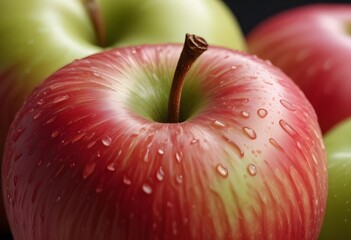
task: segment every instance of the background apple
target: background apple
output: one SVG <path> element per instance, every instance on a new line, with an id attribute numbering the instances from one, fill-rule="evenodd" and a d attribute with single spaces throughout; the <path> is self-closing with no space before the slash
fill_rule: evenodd
<path id="1" fill-rule="evenodd" d="M 246 54 L 213 46 L 200 56 L 186 76 L 180 106 L 180 123 L 167 123 L 167 104 L 173 75 L 182 47 L 176 44 L 166 44 L 114 49 L 76 61 L 59 70 L 38 86 L 27 99 L 13 122 L 5 150 L 3 170 L 3 185 L 6 209 L 15 239 L 37 240 L 64 239 L 222 239 L 231 237 L 237 239 L 316 239 L 322 226 L 327 194 L 327 173 L 324 147 L 315 112 L 301 91 L 283 72 L 266 62 Z"/>
<path id="2" fill-rule="evenodd" d="M 244 49 L 244 40 L 240 29 L 232 13 L 221 1 L 211 0 L 150 0 L 143 1 L 137 0 L 120 1 L 108 0 L 96 1 L 101 8 L 102 23 L 104 31 L 97 33 L 86 6 L 93 1 L 69 0 L 30 0 L 25 1 L 1 1 L 0 6 L 0 103 L 0 155 L 2 155 L 3 145 L 8 127 L 25 96 L 41 81 L 55 70 L 75 59 L 100 51 L 105 48 L 135 44 L 148 43 L 175 42 L 182 42 L 185 32 L 192 32 L 203 35 L 211 43 L 233 48 Z M 0 234 L 5 228 L 4 215 L 0 201 Z M 98 43 L 99 36 L 106 40 L 103 44 Z M 101 32 L 107 34 L 101 37 Z"/>
<path id="3" fill-rule="evenodd" d="M 351 158 L 351 143 L 350 139 L 351 133 L 351 119 L 348 118 L 331 129 L 325 136 L 325 145 L 327 153 L 329 181 L 329 191 L 327 203 L 326 214 L 321 233 L 320 240 L 335 239 L 345 239 L 345 237 L 351 235 Z"/>
<path id="4" fill-rule="evenodd" d="M 351 57 L 351 4 L 316 4 L 287 11 L 268 19 L 256 27 L 248 36 L 248 43 L 249 51 L 265 59 L 269 59 L 272 63 L 280 68 L 291 77 L 304 92 L 316 111 L 322 131 L 325 132 L 337 123 L 351 115 L 351 69 L 349 65 L 349 61 Z"/>

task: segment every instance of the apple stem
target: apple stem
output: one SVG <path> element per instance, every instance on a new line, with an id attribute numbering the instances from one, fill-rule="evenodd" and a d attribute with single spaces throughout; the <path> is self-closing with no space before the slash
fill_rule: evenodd
<path id="1" fill-rule="evenodd" d="M 85 7 L 86 9 L 92 22 L 96 34 L 97 40 L 97 44 L 102 47 L 104 47 L 106 43 L 106 35 L 105 28 L 103 23 L 103 19 L 101 9 L 98 4 L 96 0 L 86 0 L 84 1 Z"/>
<path id="2" fill-rule="evenodd" d="M 168 106 L 168 123 L 180 123 L 180 103 L 181 95 L 185 77 L 188 72 L 193 64 L 200 55 L 208 49 L 208 44 L 204 38 L 191 34 L 186 34 L 185 40 L 182 51 L 180 55 L 174 75 L 170 92 Z"/>

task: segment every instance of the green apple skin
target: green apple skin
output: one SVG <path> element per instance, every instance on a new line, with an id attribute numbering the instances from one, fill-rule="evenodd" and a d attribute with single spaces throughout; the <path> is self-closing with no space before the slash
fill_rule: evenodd
<path id="1" fill-rule="evenodd" d="M 348 118 L 327 132 L 324 138 L 327 155 L 329 180 L 328 178 L 329 186 L 326 213 L 322 229 L 319 240 L 340 239 L 345 239 L 345 236 L 351 236 L 351 137 L 351 118 Z"/>
<path id="2" fill-rule="evenodd" d="M 93 25 L 82 0 L 18 0 L 14 1 L 1 1 L 0 6 L 0 106 L 0 152 L 2 156 L 4 140 L 13 117 L 27 94 L 40 82 L 54 71 L 72 61 L 103 50 L 107 48 L 148 43 L 177 42 L 183 42 L 184 34 L 188 32 L 203 36 L 211 44 L 242 50 L 246 49 L 242 32 L 235 18 L 230 10 L 223 2 L 216 0 L 126 0 L 122 1 L 108 0 L 97 0 L 101 8 L 107 35 L 107 47 L 102 47 L 97 44 Z M 4 219 L 0 217 L 0 233 L 7 228 Z M 1 204 L 0 205 L 0 216 L 5 216 Z"/>

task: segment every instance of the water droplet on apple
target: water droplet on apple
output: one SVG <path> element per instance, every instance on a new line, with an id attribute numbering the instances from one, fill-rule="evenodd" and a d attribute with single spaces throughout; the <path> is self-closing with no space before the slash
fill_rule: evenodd
<path id="1" fill-rule="evenodd" d="M 162 156 L 163 154 L 164 156 L 165 151 L 162 149 L 158 149 L 157 153 Z"/>
<path id="2" fill-rule="evenodd" d="M 285 107 L 287 109 L 291 111 L 295 111 L 296 110 L 295 106 L 287 101 L 282 99 L 283 100 L 280 100 L 281 105 Z"/>
<path id="3" fill-rule="evenodd" d="M 218 172 L 220 176 L 224 178 L 228 177 L 228 172 L 227 167 L 226 169 L 223 165 L 219 164 L 216 166 L 216 171 Z"/>
<path id="4" fill-rule="evenodd" d="M 313 160 L 316 165 L 318 165 L 318 162 L 316 156 L 312 153 L 311 155 Z"/>
<path id="5" fill-rule="evenodd" d="M 271 138 L 269 140 L 270 144 L 274 146 L 276 148 L 281 151 L 284 151 L 284 149 L 279 145 L 275 139 Z"/>
<path id="6" fill-rule="evenodd" d="M 47 123 L 45 124 L 49 124 L 55 121 L 56 117 L 53 117 L 45 122 Z"/>
<path id="7" fill-rule="evenodd" d="M 176 161 L 179 163 L 180 163 L 183 155 L 181 152 L 176 152 L 175 157 Z"/>
<path id="8" fill-rule="evenodd" d="M 60 131 L 61 130 L 57 129 L 53 131 L 51 135 L 52 138 L 56 138 L 60 133 Z"/>
<path id="9" fill-rule="evenodd" d="M 255 165 L 251 164 L 250 163 L 247 167 L 247 169 L 248 173 L 252 176 L 255 176 L 257 173 L 257 169 Z"/>
<path id="10" fill-rule="evenodd" d="M 268 113 L 266 109 L 261 108 L 257 110 L 257 113 L 260 118 L 265 118 L 266 117 Z"/>
<path id="11" fill-rule="evenodd" d="M 280 125 L 288 134 L 293 136 L 297 134 L 296 133 L 295 130 L 284 120 L 282 118 L 279 122 Z"/>
<path id="12" fill-rule="evenodd" d="M 234 148 L 235 152 L 237 152 L 238 155 L 242 158 L 244 157 L 244 153 L 240 147 L 234 142 L 227 137 L 223 135 L 222 134 L 223 139 L 233 148 Z"/>
<path id="13" fill-rule="evenodd" d="M 216 128 L 222 128 L 226 126 L 223 122 L 216 120 L 215 119 L 212 123 L 212 125 Z"/>
<path id="14" fill-rule="evenodd" d="M 89 177 L 94 171 L 96 166 L 96 162 L 90 162 L 92 163 L 88 163 L 85 167 L 83 171 L 83 179 L 85 179 Z"/>
<path id="15" fill-rule="evenodd" d="M 242 111 L 241 114 L 242 117 L 245 118 L 249 118 L 250 117 L 250 113 L 246 111 Z"/>
<path id="16" fill-rule="evenodd" d="M 101 140 L 101 141 L 103 145 L 108 147 L 109 146 L 111 145 L 112 141 L 112 139 L 110 137 L 106 136 L 104 136 Z"/>
<path id="17" fill-rule="evenodd" d="M 111 171 L 111 172 L 115 171 L 115 162 L 113 162 L 107 165 L 107 170 Z"/>
<path id="18" fill-rule="evenodd" d="M 235 65 L 232 65 L 231 68 L 233 70 L 237 69 L 239 67 Z"/>
<path id="19" fill-rule="evenodd" d="M 33 119 L 35 120 L 38 119 L 42 112 L 40 111 L 39 111 L 33 115 Z"/>
<path id="20" fill-rule="evenodd" d="M 55 104 L 66 100 L 70 97 L 68 95 L 64 95 L 62 96 L 56 97 L 53 102 L 54 104 L 55 102 Z"/>
<path id="21" fill-rule="evenodd" d="M 128 177 L 130 176 L 124 175 L 123 179 L 123 183 L 127 185 L 131 185 L 131 183 L 132 183 L 130 178 Z"/>
<path id="22" fill-rule="evenodd" d="M 158 170 L 156 174 L 156 176 L 157 180 L 161 181 L 165 180 L 164 179 L 165 174 L 163 169 L 162 166 L 158 169 Z"/>
<path id="23" fill-rule="evenodd" d="M 243 130 L 246 135 L 251 139 L 256 139 L 257 136 L 255 131 L 252 129 L 248 127 L 243 127 Z"/>
<path id="24" fill-rule="evenodd" d="M 183 182 L 183 176 L 181 175 L 176 175 L 176 182 L 180 184 Z"/>
<path id="25" fill-rule="evenodd" d="M 191 145 L 197 144 L 199 141 L 199 139 L 195 139 L 191 140 Z"/>
<path id="26" fill-rule="evenodd" d="M 87 144 L 87 148 L 89 149 L 93 147 L 96 143 L 96 141 L 91 141 L 91 142 Z"/>
<path id="27" fill-rule="evenodd" d="M 153 190 L 152 189 L 150 185 L 145 183 L 142 185 L 142 189 L 144 193 L 145 192 L 147 194 L 151 194 Z"/>

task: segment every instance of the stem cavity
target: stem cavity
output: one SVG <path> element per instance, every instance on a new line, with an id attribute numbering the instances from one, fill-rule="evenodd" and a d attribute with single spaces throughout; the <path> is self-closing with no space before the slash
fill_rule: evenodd
<path id="1" fill-rule="evenodd" d="M 168 123 L 180 123 L 180 103 L 182 90 L 184 83 L 185 78 L 191 67 L 198 57 L 204 52 L 208 49 L 208 44 L 204 38 L 191 34 L 186 34 L 184 45 L 179 59 L 177 65 L 174 75 L 170 92 L 169 100 L 168 105 Z"/>

